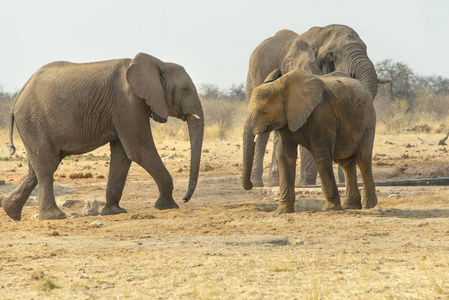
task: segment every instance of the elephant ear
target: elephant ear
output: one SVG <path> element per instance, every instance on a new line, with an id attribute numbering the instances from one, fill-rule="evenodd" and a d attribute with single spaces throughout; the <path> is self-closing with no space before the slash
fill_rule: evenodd
<path id="1" fill-rule="evenodd" d="M 266 83 L 272 82 L 276 80 L 280 77 L 281 77 L 281 71 L 278 69 L 276 69 L 272 71 L 266 78 L 263 83 L 265 84 Z"/>
<path id="2" fill-rule="evenodd" d="M 290 130 L 294 132 L 298 130 L 304 125 L 316 106 L 321 102 L 323 92 L 325 85 L 323 81 L 318 77 L 305 72 L 305 71 L 296 70 L 286 74 L 282 77 L 284 86 L 284 95 L 286 99 L 285 107 L 287 123 Z"/>
<path id="3" fill-rule="evenodd" d="M 162 84 L 163 76 L 163 71 L 166 67 L 165 63 L 150 55 L 143 53 L 138 53 L 131 62 L 127 70 L 126 75 L 127 81 L 135 95 L 140 98 L 145 99 L 146 103 L 150 106 L 153 113 L 152 117 L 155 120 L 162 123 L 166 122 L 169 115 L 169 110 L 166 95 Z"/>

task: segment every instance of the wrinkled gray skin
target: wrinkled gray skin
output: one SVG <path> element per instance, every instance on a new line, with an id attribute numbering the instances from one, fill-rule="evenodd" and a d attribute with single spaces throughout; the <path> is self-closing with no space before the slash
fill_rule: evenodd
<path id="1" fill-rule="evenodd" d="M 195 87 L 191 79 L 182 66 L 176 64 L 163 62 L 149 54 L 139 53 L 132 59 L 121 59 L 91 63 L 77 64 L 66 62 L 53 62 L 39 69 L 29 80 L 17 96 L 11 115 L 11 149 L 12 155 L 15 150 L 12 140 L 12 128 L 15 121 L 29 158 L 29 171 L 24 181 L 1 203 L 8 216 L 15 220 L 20 220 L 22 208 L 35 186 L 39 184 L 39 219 L 61 219 L 67 216 L 56 206 L 53 188 L 53 175 L 61 160 L 68 155 L 86 153 L 110 142 L 111 157 L 106 196 L 106 204 L 102 211 L 103 216 L 127 212 L 119 204 L 127 175 L 132 161 L 138 163 L 154 178 L 159 190 L 159 197 L 154 206 L 159 209 L 179 208 L 172 197 L 173 181 L 158 154 L 153 140 L 149 121 L 150 117 L 159 122 L 166 122 L 169 115 L 187 121 L 191 145 L 191 160 L 190 179 L 187 193 L 183 200 L 188 201 L 194 192 L 198 178 L 204 126 L 202 107 Z"/>
<path id="2" fill-rule="evenodd" d="M 336 71 L 341 71 L 358 80 L 369 90 L 373 98 L 376 96 L 378 81 L 376 72 L 373 64 L 367 55 L 366 46 L 355 31 L 350 27 L 342 25 L 331 25 L 323 27 L 314 27 L 301 35 L 289 30 L 280 30 L 276 35 L 265 40 L 253 51 L 250 60 L 246 86 L 246 98 L 250 99 L 254 88 L 262 84 L 267 76 L 277 68 L 284 74 L 297 68 L 306 70 L 315 75 L 327 74 Z M 265 133 L 260 138 L 256 146 L 252 176 L 252 180 L 255 186 L 263 186 L 262 178 L 263 172 L 263 159 L 269 134 Z M 304 184 L 315 184 L 317 170 L 311 155 L 301 148 L 301 167 L 300 178 Z M 278 180 L 277 162 L 275 158 L 276 147 L 273 147 L 273 157 L 269 175 L 271 184 L 276 184 Z"/>
<path id="3" fill-rule="evenodd" d="M 306 71 L 298 69 L 286 74 L 276 80 L 266 83 L 255 88 L 249 102 L 248 113 L 243 135 L 243 155 L 242 186 L 248 190 L 252 188 L 251 174 L 255 148 L 255 142 L 262 134 L 279 129 L 280 136 L 277 157 L 279 163 L 280 201 L 276 214 L 290 213 L 294 211 L 295 195 L 294 191 L 298 143 L 309 150 L 316 162 L 322 185 L 323 194 L 327 200 L 324 208 L 328 210 L 371 208 L 378 204 L 372 172 L 372 153 L 376 118 L 371 94 L 360 82 L 341 72 L 336 72 L 323 76 L 312 75 Z M 345 174 L 346 198 L 342 206 L 332 167 L 333 160 L 341 165 Z M 364 198 L 362 199 L 357 185 L 356 164 L 359 168 L 362 174 Z M 270 80 L 274 79 L 271 73 Z"/>

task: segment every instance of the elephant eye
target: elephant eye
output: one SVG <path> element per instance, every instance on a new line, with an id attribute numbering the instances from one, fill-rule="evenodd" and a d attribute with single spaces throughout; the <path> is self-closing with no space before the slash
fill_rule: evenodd
<path id="1" fill-rule="evenodd" d="M 263 115 L 267 115 L 269 113 L 266 111 L 262 111 L 261 114 Z"/>

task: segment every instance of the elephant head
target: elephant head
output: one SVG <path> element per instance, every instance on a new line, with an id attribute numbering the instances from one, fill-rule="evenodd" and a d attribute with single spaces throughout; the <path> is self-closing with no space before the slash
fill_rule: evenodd
<path id="1" fill-rule="evenodd" d="M 144 100 L 151 110 L 151 116 L 154 120 L 162 123 L 167 121 L 168 116 L 175 117 L 187 121 L 189 132 L 191 148 L 191 156 L 190 175 L 188 191 L 184 198 L 185 202 L 189 201 L 195 189 L 198 178 L 204 129 L 204 118 L 201 103 L 195 85 L 190 77 L 182 66 L 172 63 L 165 63 L 154 57 L 143 53 L 138 53 L 131 62 L 126 73 L 126 79 L 133 93 L 138 97 Z"/>
<path id="2" fill-rule="evenodd" d="M 317 62 L 324 75 L 336 71 L 340 71 L 346 73 L 353 78 L 358 79 L 370 92 L 374 99 L 377 93 L 378 83 L 377 75 L 373 64 L 367 54 L 367 48 L 365 44 L 360 38 L 358 34 L 350 27 L 343 25 L 331 25 L 323 27 L 314 27 L 299 36 L 297 40 L 307 43 L 315 52 Z"/>
<path id="3" fill-rule="evenodd" d="M 248 114 L 244 129 L 243 139 L 243 159 L 242 182 L 244 188 L 248 190 L 252 188 L 252 184 L 250 180 L 255 144 L 259 134 L 279 129 L 287 125 L 290 131 L 295 132 L 304 125 L 316 106 L 321 102 L 324 88 L 324 82 L 316 76 L 312 75 L 307 71 L 296 69 L 273 81 L 266 80 L 266 83 L 255 88 L 249 101 Z M 280 74 L 276 69 L 267 77 L 273 80 L 273 74 Z"/>

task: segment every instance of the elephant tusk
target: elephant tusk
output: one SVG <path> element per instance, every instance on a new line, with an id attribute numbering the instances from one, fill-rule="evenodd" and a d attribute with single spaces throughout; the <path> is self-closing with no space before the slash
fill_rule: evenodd
<path id="1" fill-rule="evenodd" d="M 191 113 L 189 114 L 187 114 L 193 117 L 195 119 L 200 120 L 201 119 L 197 114 Z"/>
<path id="2" fill-rule="evenodd" d="M 257 143 L 258 139 L 259 139 L 260 135 L 258 132 L 255 136 L 254 141 L 254 143 Z"/>

